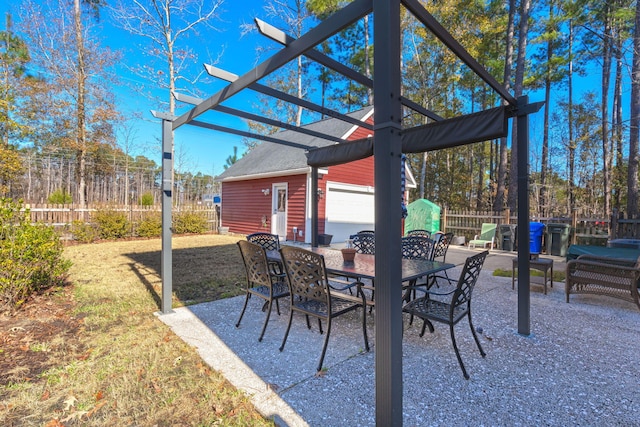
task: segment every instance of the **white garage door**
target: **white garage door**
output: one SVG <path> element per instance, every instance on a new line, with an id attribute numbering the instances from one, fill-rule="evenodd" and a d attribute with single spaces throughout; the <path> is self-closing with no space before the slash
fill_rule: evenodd
<path id="1" fill-rule="evenodd" d="M 373 230 L 375 221 L 374 210 L 374 196 L 372 187 L 334 183 L 328 182 L 326 196 L 326 210 L 325 233 L 333 235 L 332 243 L 337 243 L 345 241 L 350 235 L 362 230 Z"/>

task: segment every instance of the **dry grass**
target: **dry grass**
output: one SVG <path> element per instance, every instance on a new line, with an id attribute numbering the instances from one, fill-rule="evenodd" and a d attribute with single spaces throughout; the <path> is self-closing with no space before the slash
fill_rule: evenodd
<path id="1" fill-rule="evenodd" d="M 43 372 L 39 377 L 11 383 L 0 388 L 0 425 L 90 426 L 121 425 L 150 426 L 273 425 L 258 414 L 244 395 L 236 390 L 221 376 L 204 365 L 194 349 L 184 343 L 152 314 L 157 310 L 161 291 L 160 268 L 160 239 L 71 246 L 65 249 L 65 256 L 74 263 L 70 276 L 75 304 L 74 317 L 81 320 L 81 327 L 77 333 L 80 343 L 73 347 L 67 346 L 69 355 L 57 354 L 59 363 Z M 241 290 L 233 283 L 242 278 L 243 270 L 236 242 L 239 237 L 212 235 L 173 238 L 174 306 L 236 295 Z M 51 343 L 38 343 L 37 351 L 44 351 L 60 337 L 51 337 Z"/>

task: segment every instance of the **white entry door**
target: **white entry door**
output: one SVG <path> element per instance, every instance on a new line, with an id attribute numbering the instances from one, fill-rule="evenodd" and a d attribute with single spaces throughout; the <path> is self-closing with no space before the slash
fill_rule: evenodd
<path id="1" fill-rule="evenodd" d="M 281 240 L 286 240 L 287 222 L 287 183 L 282 183 L 280 184 L 273 184 L 272 199 L 272 229 L 271 233 L 279 236 Z"/>

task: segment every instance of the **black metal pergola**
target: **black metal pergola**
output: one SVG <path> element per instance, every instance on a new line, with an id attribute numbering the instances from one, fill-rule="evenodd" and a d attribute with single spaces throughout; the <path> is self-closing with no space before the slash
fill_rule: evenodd
<path id="1" fill-rule="evenodd" d="M 317 169 L 374 155 L 376 255 L 376 341 L 375 350 L 376 424 L 383 426 L 402 426 L 402 361 L 401 244 L 400 228 L 402 215 L 398 200 L 401 184 L 401 157 L 403 153 L 418 153 L 494 139 L 508 135 L 508 119 L 517 119 L 518 207 L 518 227 L 522 230 L 529 230 L 528 169 L 529 138 L 528 115 L 539 110 L 541 103 L 530 104 L 526 96 L 516 99 L 481 66 L 417 0 L 355 0 L 299 38 L 294 38 L 261 21 L 256 20 L 260 33 L 284 45 L 282 49 L 240 77 L 211 66 L 205 66 L 208 73 L 228 82 L 225 88 L 203 100 L 176 94 L 177 99 L 194 105 L 188 112 L 176 117 L 154 112 L 155 117 L 162 119 L 162 244 L 161 267 L 162 285 L 161 314 L 172 312 L 172 267 L 171 222 L 173 162 L 173 132 L 184 125 L 191 125 L 300 148 L 307 151 L 308 164 L 312 167 L 312 195 L 317 191 Z M 401 89 L 401 5 L 405 8 L 493 90 L 503 99 L 503 106 L 446 120 L 403 96 Z M 335 145 L 319 149 L 278 139 L 276 135 L 260 135 L 199 120 L 204 113 L 213 110 L 307 134 L 309 130 L 247 112 L 223 106 L 222 102 L 245 90 L 252 90 L 374 131 L 373 138 L 344 143 L 331 136 L 318 133 L 312 135 L 334 141 Z M 303 55 L 374 91 L 374 126 L 338 112 L 260 84 L 260 80 L 296 58 Z M 334 60 L 315 49 L 322 42 L 369 14 L 374 15 L 374 76 L 373 80 Z M 518 332 L 523 335 L 530 335 L 529 254 L 528 233 L 521 233 L 518 249 Z M 402 127 L 403 108 L 408 108 L 432 121 L 426 126 Z M 317 202 L 313 203 L 312 245 L 317 243 Z"/>

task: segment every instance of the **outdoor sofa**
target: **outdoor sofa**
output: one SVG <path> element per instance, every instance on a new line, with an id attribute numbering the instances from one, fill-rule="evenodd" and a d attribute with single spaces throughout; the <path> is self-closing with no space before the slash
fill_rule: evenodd
<path id="1" fill-rule="evenodd" d="M 568 304 L 570 294 L 595 294 L 613 297 L 633 302 L 640 310 L 640 304 L 638 290 L 638 284 L 640 276 L 640 258 L 634 260 L 586 255 L 581 255 L 577 259 L 568 261 L 566 267 L 566 273 L 565 288 L 566 300 Z"/>

